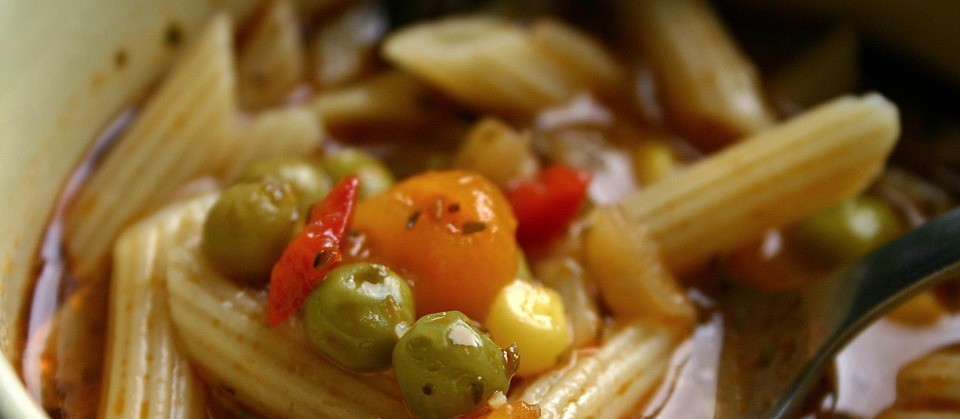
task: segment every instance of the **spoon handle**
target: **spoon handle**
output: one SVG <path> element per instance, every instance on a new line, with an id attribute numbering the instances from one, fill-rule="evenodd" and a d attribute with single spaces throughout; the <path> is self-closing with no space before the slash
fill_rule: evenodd
<path id="1" fill-rule="evenodd" d="M 823 369 L 838 351 L 866 326 L 901 302 L 942 281 L 960 276 L 960 207 L 927 223 L 872 252 L 834 277 L 812 287 L 811 291 L 819 294 L 811 298 L 817 305 L 810 311 L 817 316 L 811 318 L 808 360 L 790 376 L 784 376 L 782 383 L 790 385 L 776 403 L 768 404 L 770 408 L 758 417 L 784 418 L 793 416 L 803 404 L 808 394 L 821 375 Z"/>

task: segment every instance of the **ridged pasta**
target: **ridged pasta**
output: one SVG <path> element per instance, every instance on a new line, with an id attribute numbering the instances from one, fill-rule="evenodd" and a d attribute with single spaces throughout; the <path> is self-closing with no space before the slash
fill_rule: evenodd
<path id="1" fill-rule="evenodd" d="M 104 276 L 108 269 L 106 264 L 114 239 L 127 222 L 163 204 L 180 184 L 222 164 L 236 111 L 236 84 L 233 62 L 231 22 L 225 15 L 217 15 L 198 37 L 194 45 L 181 58 L 124 136 L 114 145 L 81 191 L 66 215 L 66 251 L 74 273 L 81 279 Z"/>
<path id="2" fill-rule="evenodd" d="M 796 221 L 860 191 L 879 174 L 900 133 L 897 108 L 880 95 L 870 94 L 860 97 L 842 97 L 806 112 L 780 125 L 744 140 L 626 198 L 619 204 L 628 220 L 644 224 L 659 247 L 666 264 L 675 272 L 691 268 L 720 252 L 729 250 L 760 235 L 767 229 Z"/>
<path id="3" fill-rule="evenodd" d="M 278 104 L 304 76 L 305 66 L 305 59 L 300 40 L 299 26 L 292 6 L 288 0 L 272 0 L 262 7 L 266 9 L 258 15 L 239 50 L 237 67 L 240 105 L 248 109 L 259 109 Z"/>
<path id="4" fill-rule="evenodd" d="M 903 366 L 898 373 L 896 385 L 897 395 L 895 403 L 876 416 L 880 419 L 941 419 L 960 418 L 960 350 L 956 347 L 949 347 L 931 353 Z"/>
<path id="5" fill-rule="evenodd" d="M 670 358 L 679 341 L 678 333 L 655 323 L 633 322 L 613 328 L 599 348 L 592 352 L 575 352 L 568 364 L 543 375 L 524 388 L 514 399 L 539 404 L 544 419 L 563 418 L 620 417 L 630 412 L 638 402 L 653 391 L 662 379 L 668 367 Z"/>
<path id="6" fill-rule="evenodd" d="M 407 412 L 395 381 L 387 375 L 350 373 L 328 361 L 304 339 L 298 325 L 287 324 L 273 329 L 266 324 L 265 301 L 253 291 L 240 287 L 218 274 L 203 258 L 199 249 L 199 228 L 191 236 L 160 251 L 168 252 L 168 289 L 170 310 L 183 350 L 214 384 L 227 388 L 249 408 L 266 417 L 356 417 L 407 417 Z M 181 214 L 190 218 L 194 214 Z"/>
<path id="7" fill-rule="evenodd" d="M 177 349 L 167 303 L 166 275 L 167 270 L 165 249 L 172 243 L 195 234 L 214 199 L 211 195 L 159 213 L 146 220 L 127 229 L 118 239 L 114 248 L 113 278 L 111 285 L 104 382 L 100 416 L 106 418 L 150 417 L 155 418 L 205 418 L 204 394 L 201 384 L 190 368 L 188 361 Z"/>
<path id="8" fill-rule="evenodd" d="M 733 141 L 772 125 L 774 118 L 764 102 L 756 69 L 741 50 L 712 8 L 703 0 L 624 0 L 618 2 L 620 11 L 650 64 L 654 70 L 669 122 L 683 134 L 706 149 L 718 149 Z"/>
<path id="9" fill-rule="evenodd" d="M 577 91 L 597 86 L 606 86 L 619 76 L 618 66 L 602 48 L 587 36 L 554 22 L 538 24 L 537 33 L 505 20 L 487 16 L 447 18 L 437 22 L 422 24 L 399 31 L 388 38 L 383 45 L 383 53 L 387 60 L 438 87 L 445 92 L 471 106 L 484 110 L 519 115 L 530 115 L 548 106 L 557 104 L 572 97 Z M 597 59 L 588 66 L 577 59 Z"/>

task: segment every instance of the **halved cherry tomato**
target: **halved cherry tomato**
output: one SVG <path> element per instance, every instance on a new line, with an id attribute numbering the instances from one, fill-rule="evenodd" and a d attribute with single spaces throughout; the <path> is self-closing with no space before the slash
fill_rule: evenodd
<path id="1" fill-rule="evenodd" d="M 285 320 L 299 308 L 308 294 L 342 258 L 341 243 L 357 201 L 359 185 L 359 179 L 355 176 L 348 176 L 336 184 L 326 197 L 312 208 L 309 221 L 304 229 L 288 244 L 279 260 L 273 267 L 268 294 L 268 321 L 271 326 L 275 326 Z"/>
<path id="2" fill-rule="evenodd" d="M 371 259 L 391 267 L 412 282 L 418 315 L 449 310 L 459 310 L 476 320 L 484 319 L 491 303 L 502 287 L 513 280 L 517 271 L 516 221 L 502 192 L 490 181 L 478 174 L 462 171 L 443 171 L 420 174 L 395 185 L 383 193 L 369 197 L 358 204 L 352 228 L 365 237 Z"/>

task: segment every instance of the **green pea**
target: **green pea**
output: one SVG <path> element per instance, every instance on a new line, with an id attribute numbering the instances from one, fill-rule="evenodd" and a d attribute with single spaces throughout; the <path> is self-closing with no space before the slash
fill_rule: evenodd
<path id="1" fill-rule="evenodd" d="M 385 369 L 390 365 L 392 351 L 400 336 L 408 330 L 416 318 L 412 291 L 403 278 L 385 266 L 367 263 L 357 263 L 339 267 L 331 271 L 320 285 L 310 293 L 304 304 L 303 323 L 307 338 L 331 359 L 348 369 L 359 371 L 376 371 Z"/>
<path id="2" fill-rule="evenodd" d="M 252 286 L 262 286 L 268 281 L 273 266 L 281 255 L 298 221 L 297 199 L 287 183 L 272 181 L 241 183 L 226 189 L 208 213 L 204 223 L 202 248 L 207 257 L 227 276 Z"/>
<path id="3" fill-rule="evenodd" d="M 407 405 L 421 418 L 451 418 L 471 411 L 484 402 L 497 390 L 506 394 L 509 385 L 509 377 L 506 370 L 504 354 L 490 338 L 476 329 L 467 317 L 457 310 L 425 315 L 400 339 L 393 351 L 394 372 Z"/>
<path id="4" fill-rule="evenodd" d="M 306 214 L 310 206 L 325 197 L 332 187 L 332 182 L 329 176 L 320 169 L 304 160 L 292 157 L 272 157 L 257 161 L 247 166 L 239 176 L 238 182 L 254 182 L 272 179 L 289 183 L 300 204 L 299 208 L 302 214 Z"/>
<path id="5" fill-rule="evenodd" d="M 356 149 L 345 149 L 330 155 L 325 156 L 320 163 L 324 170 L 337 181 L 351 174 L 356 174 L 360 179 L 360 197 L 362 198 L 374 195 L 387 189 L 394 184 L 394 177 L 384 164 L 374 157 Z"/>
<path id="6" fill-rule="evenodd" d="M 798 249 L 816 257 L 829 264 L 840 264 L 854 261 L 877 247 L 898 236 L 904 232 L 904 226 L 892 209 L 884 201 L 868 196 L 862 196 L 844 201 L 837 205 L 812 216 L 798 224 L 789 239 Z"/>

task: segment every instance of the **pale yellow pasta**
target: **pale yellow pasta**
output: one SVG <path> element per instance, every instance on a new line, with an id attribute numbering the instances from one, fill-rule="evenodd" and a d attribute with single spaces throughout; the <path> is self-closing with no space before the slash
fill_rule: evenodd
<path id="1" fill-rule="evenodd" d="M 896 107 L 878 94 L 871 94 L 861 97 L 843 97 L 808 111 L 782 124 L 746 139 L 642 190 L 619 203 L 629 221 L 645 225 L 650 235 L 659 246 L 665 262 L 675 273 L 691 268 L 720 252 L 729 250 L 759 235 L 767 229 L 796 221 L 860 191 L 879 174 L 899 134 L 899 121 Z"/>
<path id="2" fill-rule="evenodd" d="M 902 367 L 897 376 L 897 405 L 908 406 L 947 406 L 960 410 L 960 351 L 954 348 L 938 351 L 925 356 Z"/>
<path id="3" fill-rule="evenodd" d="M 615 63 L 595 42 L 569 28 L 560 27 L 558 23 L 548 23 L 541 29 L 537 43 L 530 30 L 503 19 L 485 16 L 446 18 L 440 21 L 418 25 L 398 31 L 386 40 L 383 47 L 383 54 L 390 62 L 420 77 L 467 104 L 482 110 L 521 115 L 529 115 L 570 98 L 580 90 L 610 83 L 607 78 L 616 78 Z M 572 63 L 579 58 L 599 59 L 596 70 L 584 65 L 593 63 Z M 576 40 L 572 45 L 559 45 L 559 38 Z"/>
<path id="4" fill-rule="evenodd" d="M 728 143 L 772 125 L 774 120 L 764 101 L 758 78 L 757 71 L 736 43 L 710 5 L 701 0 L 624 0 L 619 2 L 619 8 L 655 73 L 668 120 L 683 134 L 707 148 L 716 149 Z"/>
<path id="5" fill-rule="evenodd" d="M 431 120 L 432 101 L 431 92 L 424 84 L 407 74 L 397 71 L 386 71 L 362 81 L 356 84 L 320 93 L 311 103 L 313 110 L 329 129 L 375 126 L 395 128 L 420 126 Z"/>
<path id="6" fill-rule="evenodd" d="M 405 417 L 407 413 L 395 381 L 387 376 L 374 374 L 360 375 L 348 372 L 328 361 L 305 340 L 299 325 L 287 324 L 273 329 L 267 325 L 265 301 L 253 291 L 239 286 L 218 274 L 206 261 L 199 250 L 200 232 L 198 228 L 189 236 L 160 250 L 167 253 L 168 261 L 167 281 L 171 314 L 183 349 L 208 380 L 230 389 L 246 406 L 265 417 Z M 168 216 L 191 218 L 194 223 L 200 223 L 203 217 L 193 213 L 179 213 Z"/>
<path id="7" fill-rule="evenodd" d="M 194 44 L 180 59 L 159 89 L 121 139 L 111 149 L 79 194 L 66 215 L 66 250 L 74 272 L 80 278 L 99 277 L 107 272 L 106 262 L 114 240 L 121 229 L 130 220 L 162 205 L 179 185 L 222 164 L 237 107 L 235 72 L 233 67 L 232 32 L 230 21 L 225 15 L 218 15 L 197 38 Z"/>
<path id="8" fill-rule="evenodd" d="M 765 83 L 767 88 L 776 99 L 790 102 L 784 105 L 791 105 L 803 108 L 809 107 L 843 94 L 850 94 L 857 89 L 859 74 L 859 36 L 855 29 L 848 27 L 839 27 L 832 30 L 817 40 L 767 79 Z"/>
<path id="9" fill-rule="evenodd" d="M 537 48 L 568 71 L 578 84 L 590 87 L 598 91 L 609 92 L 615 92 L 617 88 L 622 88 L 625 80 L 625 71 L 613 56 L 600 45 L 596 40 L 566 24 L 550 19 L 543 19 L 534 23 L 530 29 L 532 41 Z"/>
<path id="10" fill-rule="evenodd" d="M 375 45 L 386 30 L 386 16 L 382 16 L 384 12 L 371 1 L 361 1 L 353 5 L 331 21 L 325 22 L 311 42 L 310 49 L 313 55 L 312 64 L 313 79 L 323 89 L 354 81 L 366 73 L 371 66 L 374 56 Z"/>
<path id="11" fill-rule="evenodd" d="M 650 394 L 665 374 L 671 356 L 679 341 L 677 332 L 657 324 L 639 321 L 612 328 L 596 352 L 575 352 L 568 364 L 543 375 L 521 390 L 516 400 L 539 404 L 543 418 L 620 417 L 630 412 L 642 398 Z"/>
<path id="12" fill-rule="evenodd" d="M 259 109 L 278 104 L 304 76 L 305 60 L 300 41 L 299 25 L 292 6 L 288 0 L 272 0 L 267 3 L 263 12 L 258 14 L 257 18 L 239 49 L 237 65 L 240 105 L 248 109 Z"/>
<path id="13" fill-rule="evenodd" d="M 501 121 L 494 118 L 488 118 L 476 123 L 467 134 L 463 140 L 458 151 L 454 157 L 454 167 L 475 172 L 484 175 L 506 191 L 514 181 L 532 178 L 540 167 L 533 152 L 529 134 L 519 133 Z"/>
<path id="14" fill-rule="evenodd" d="M 655 318 L 660 321 L 675 322 L 682 326 L 691 327 L 697 312 L 687 299 L 675 278 L 662 261 L 656 243 L 650 238 L 643 225 L 630 224 L 617 207 L 601 207 L 593 212 L 588 221 L 589 225 L 584 234 L 583 253 L 589 277 L 598 286 L 601 298 L 617 316 Z"/>
<path id="15" fill-rule="evenodd" d="M 200 223 L 214 200 L 211 195 L 159 213 L 127 229 L 118 239 L 114 248 L 113 276 L 111 284 L 104 381 L 100 417 L 109 418 L 152 417 L 157 418 L 206 418 L 204 395 L 200 382 L 191 369 L 187 358 L 178 351 L 167 302 L 165 249 L 172 243 L 196 234 Z"/>
<path id="16" fill-rule="evenodd" d="M 289 107 L 265 111 L 256 115 L 253 119 L 238 127 L 237 139 L 232 145 L 233 151 L 223 170 L 223 178 L 229 180 L 234 179 L 249 163 L 265 157 L 286 155 L 303 156 L 318 149 L 325 137 L 323 128 L 314 111 L 308 107 Z"/>

